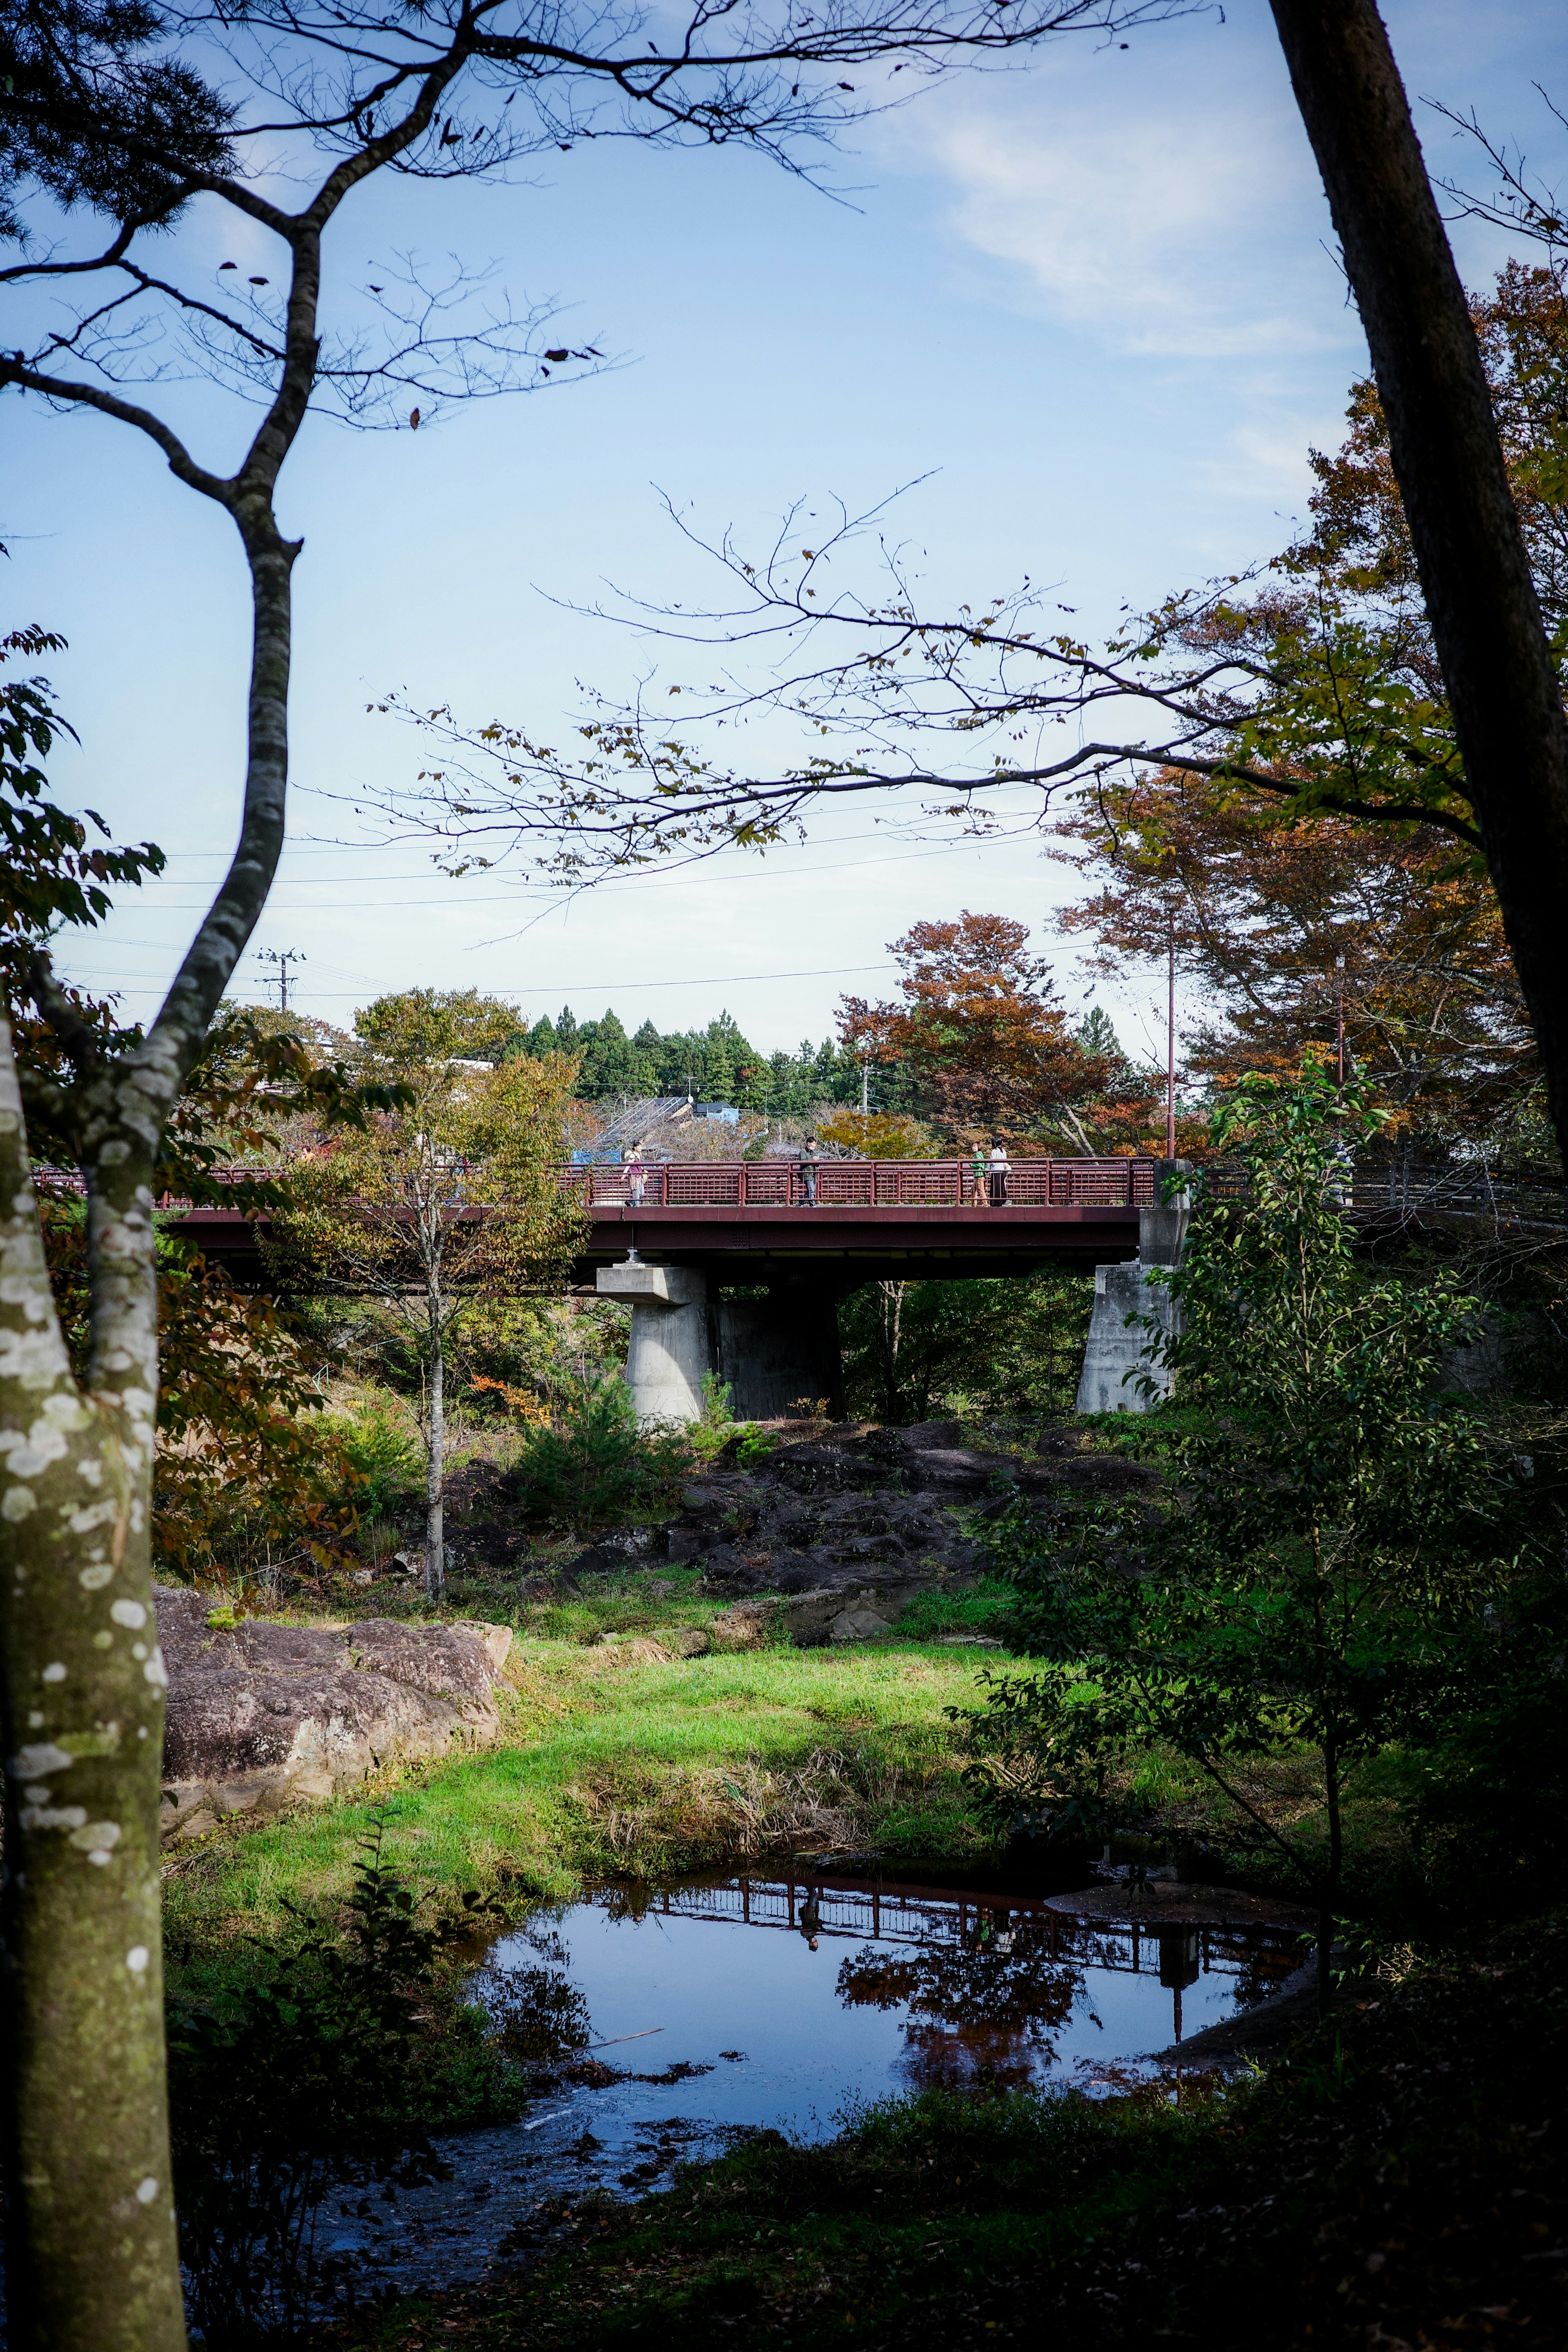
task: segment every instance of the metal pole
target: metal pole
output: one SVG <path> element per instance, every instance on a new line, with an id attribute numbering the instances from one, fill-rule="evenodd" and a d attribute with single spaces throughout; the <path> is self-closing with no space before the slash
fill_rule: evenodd
<path id="1" fill-rule="evenodd" d="M 1168 913 L 1168 1020 L 1166 1111 L 1166 1159 L 1175 1160 L 1174 1062 L 1175 945 L 1174 912 L 1173 908 Z"/>
<path id="2" fill-rule="evenodd" d="M 1343 986 L 1345 960 L 1342 953 L 1335 958 L 1337 1019 L 1337 1068 L 1338 1085 L 1342 1090 L 1344 1084 L 1344 1024 Z"/>

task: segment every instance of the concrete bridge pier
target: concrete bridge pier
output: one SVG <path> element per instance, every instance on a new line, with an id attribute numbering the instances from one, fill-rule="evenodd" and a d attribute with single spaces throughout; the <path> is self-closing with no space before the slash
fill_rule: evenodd
<path id="1" fill-rule="evenodd" d="M 595 1285 L 600 1295 L 628 1304 L 633 1311 L 626 1377 L 639 1417 L 689 1423 L 701 1417 L 703 1376 L 710 1368 L 708 1338 L 708 1283 L 702 1272 L 674 1266 L 621 1264 L 598 1270 Z"/>
<path id="2" fill-rule="evenodd" d="M 836 1296 L 830 1286 L 807 1280 L 770 1285 L 766 1297 L 742 1300 L 712 1299 L 707 1276 L 699 1269 L 625 1262 L 597 1270 L 597 1292 L 632 1307 L 626 1378 L 639 1417 L 688 1423 L 701 1416 L 703 1376 L 710 1373 L 730 1388 L 730 1412 L 739 1420 L 784 1418 L 805 1401 L 826 1400 L 830 1414 L 842 1414 L 843 1402 Z"/>
<path id="3" fill-rule="evenodd" d="M 1173 1337 L 1179 1328 L 1176 1304 L 1166 1284 L 1149 1279 L 1153 1267 L 1174 1267 L 1181 1263 L 1190 1209 L 1190 1195 L 1184 1189 L 1141 1212 L 1139 1255 L 1131 1261 L 1097 1265 L 1095 1299 L 1076 1405 L 1078 1412 L 1145 1412 L 1170 1392 L 1170 1371 L 1154 1362 L 1149 1352 L 1151 1337 L 1136 1318 L 1152 1318 L 1162 1334 Z M 1157 1163 L 1160 1194 L 1173 1173 L 1187 1174 L 1189 1162 L 1163 1160 Z M 1152 1395 L 1146 1393 L 1139 1382 L 1146 1376 L 1154 1383 Z"/>

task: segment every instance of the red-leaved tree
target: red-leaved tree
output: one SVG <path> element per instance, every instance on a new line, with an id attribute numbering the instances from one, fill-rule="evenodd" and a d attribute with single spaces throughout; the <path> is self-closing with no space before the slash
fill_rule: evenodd
<path id="1" fill-rule="evenodd" d="M 1005 917 L 964 911 L 957 921 L 921 921 L 889 947 L 902 968 L 901 1002 L 871 1004 L 857 997 L 843 997 L 838 1019 L 842 1044 L 851 1053 L 901 1068 L 913 1086 L 921 1113 L 959 1148 L 999 1141 L 1008 1149 L 1056 1140 L 1064 1133 L 1080 1146 L 1082 1131 L 1075 1114 L 1103 1090 L 1110 1074 L 1106 1061 L 1086 1054 L 1072 1034 L 1053 991 L 1048 964 L 1029 953 L 1027 927 Z"/>

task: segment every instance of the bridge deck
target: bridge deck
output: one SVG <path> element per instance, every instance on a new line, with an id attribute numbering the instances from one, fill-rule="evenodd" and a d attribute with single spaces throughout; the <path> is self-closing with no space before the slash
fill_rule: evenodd
<path id="1" fill-rule="evenodd" d="M 970 1166 L 965 1162 L 825 1161 L 817 1168 L 815 1203 L 793 1160 L 649 1164 L 639 1189 L 619 1164 L 563 1166 L 556 1171 L 561 1186 L 583 1195 L 591 1227 L 575 1268 L 576 1279 L 592 1281 L 597 1269 L 625 1257 L 633 1245 L 644 1258 L 702 1267 L 721 1281 L 752 1282 L 816 1271 L 837 1287 L 882 1276 L 1016 1274 L 1065 1253 L 1081 1261 L 1126 1258 L 1137 1250 L 1140 1212 L 1157 1200 L 1157 1169 L 1153 1161 L 1115 1158 L 1017 1161 L 1007 1177 L 1005 1203 L 993 1207 L 985 1186 L 977 1197 Z M 176 1228 L 237 1273 L 257 1267 L 256 1229 L 266 1214 L 169 1202 Z M 275 1171 L 236 1168 L 235 1181 Z M 453 1197 L 460 1212 L 461 1174 Z"/>

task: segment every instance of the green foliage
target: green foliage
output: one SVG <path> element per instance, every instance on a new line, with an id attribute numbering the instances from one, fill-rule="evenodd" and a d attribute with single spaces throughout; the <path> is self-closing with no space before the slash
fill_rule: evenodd
<path id="1" fill-rule="evenodd" d="M 515 1004 L 471 988 L 461 990 L 415 989 L 386 994 L 355 1014 L 355 1033 L 383 1058 L 395 1063 L 420 1063 L 448 1057 L 497 1061 L 519 1032 L 520 1016 Z"/>
<path id="2" fill-rule="evenodd" d="M 1413 1893 L 1414 1926 L 1454 1940 L 1463 1935 L 1473 1918 L 1478 1891 L 1483 1889 L 1486 1915 L 1495 1920 L 1525 1917 L 1541 1910 L 1544 1891 L 1561 1881 L 1568 1810 L 1568 1561 L 1543 1545 L 1525 1574 L 1518 1579 L 1479 1643 L 1458 1705 L 1421 1758 L 1410 1811 L 1420 1878 Z M 1552 1496 L 1541 1496 L 1541 1522 L 1556 1516 Z"/>
<path id="3" fill-rule="evenodd" d="M 934 1591 L 917 1593 L 900 1612 L 896 1629 L 905 1639 L 924 1640 L 957 1633 L 1007 1634 L 1016 1597 L 1011 1582 L 993 1576 L 958 1591 L 948 1593 Z"/>
<path id="4" fill-rule="evenodd" d="M 344 1456 L 360 1482 L 359 1497 L 362 1515 L 372 1520 L 384 1520 L 425 1487 L 425 1465 L 420 1446 L 403 1418 L 390 1402 L 372 1400 L 339 1422 L 339 1441 Z"/>
<path id="5" fill-rule="evenodd" d="M 723 1013 L 701 1028 L 665 1035 L 648 1020 L 631 1037 L 612 1008 L 599 1020 L 578 1024 L 569 1006 L 552 1022 L 547 1015 L 509 1041 L 504 1053 L 524 1052 L 536 1058 L 557 1051 L 581 1055 L 575 1092 L 582 1099 L 595 1100 L 616 1096 L 692 1096 L 701 1101 L 721 1101 L 775 1118 L 805 1117 L 823 1104 L 858 1101 L 861 1066 L 829 1039 L 817 1048 L 805 1040 L 795 1055 L 780 1050 L 766 1057 L 748 1042 L 731 1014 Z M 902 1101 L 893 1102 L 879 1076 L 876 1089 L 879 1108 L 902 1108 Z"/>
<path id="6" fill-rule="evenodd" d="M 361 1848 L 342 1923 L 328 1925 L 294 1914 L 301 1933 L 288 1948 L 263 1946 L 263 1973 L 219 2006 L 174 2009 L 170 2021 L 172 2127 L 183 2258 L 190 2283 L 191 2315 L 208 2343 L 232 2348 L 304 2336 L 313 2304 L 333 2285 L 333 2264 L 317 2245 L 323 2203 L 331 2192 L 358 2194 L 361 2217 L 370 2214 L 369 2189 L 390 2206 L 397 2189 L 447 2177 L 422 2121 L 429 2010 L 447 1954 L 471 1933 L 484 1906 L 475 1894 L 444 1915 L 383 1862 L 381 1821 Z"/>
<path id="7" fill-rule="evenodd" d="M 0 82 L 7 100 L 0 120 L 0 238 L 25 240 L 27 233 L 17 196 L 32 184 L 63 209 L 83 205 L 118 222 L 137 219 L 166 224 L 182 209 L 193 192 L 184 172 L 222 173 L 233 163 L 227 138 L 233 110 L 190 66 L 163 53 L 167 22 L 146 0 L 73 0 L 69 6 L 7 6 L 0 17 Z"/>
<path id="8" fill-rule="evenodd" d="M 868 1286 L 850 1295 L 838 1309 L 847 1397 L 851 1412 L 904 1425 L 952 1412 L 979 1418 L 1009 1418 L 1072 1411 L 1092 1301 L 1092 1280 L 1077 1271 L 1050 1267 L 1022 1280 L 959 1280 Z"/>
<path id="9" fill-rule="evenodd" d="M 566 1384 L 552 1422 L 526 1429 L 507 1484 L 525 1515 L 551 1525 L 588 1528 L 636 1517 L 650 1517 L 671 1506 L 674 1491 L 692 1462 L 689 1440 L 679 1431 L 640 1425 L 626 1382 L 615 1375 L 605 1379 L 581 1378 Z"/>
<path id="10" fill-rule="evenodd" d="M 1474 1305 L 1440 1276 L 1421 1286 L 1359 1267 L 1339 1198 L 1346 1141 L 1373 1124 L 1363 1096 L 1310 1070 L 1293 1082 L 1247 1078 L 1215 1119 L 1220 1143 L 1243 1161 L 1247 1197 L 1234 1206 L 1200 1192 L 1184 1267 L 1171 1277 L 1185 1328 L 1163 1347 L 1181 1400 L 1159 1501 L 1038 1515 L 1021 1506 L 996 1530 L 994 1556 L 1017 1585 L 1016 1643 L 1044 1664 L 1031 1678 L 999 1684 L 989 1709 L 994 1800 L 1006 1807 L 1027 1787 L 1048 1821 L 1079 1832 L 1091 1823 L 1113 1764 L 1160 1743 L 1197 1765 L 1231 1809 L 1237 1842 L 1270 1857 L 1314 1891 L 1327 1918 L 1342 1896 L 1343 1805 L 1352 1779 L 1391 1740 L 1428 1740 L 1458 1702 L 1485 1635 L 1486 1609 L 1507 1591 L 1519 1485 L 1476 1413 L 1439 1390 L 1444 1353 L 1473 1328 Z M 1253 1759 L 1314 1757 L 1313 1787 L 1271 1792 Z"/>

